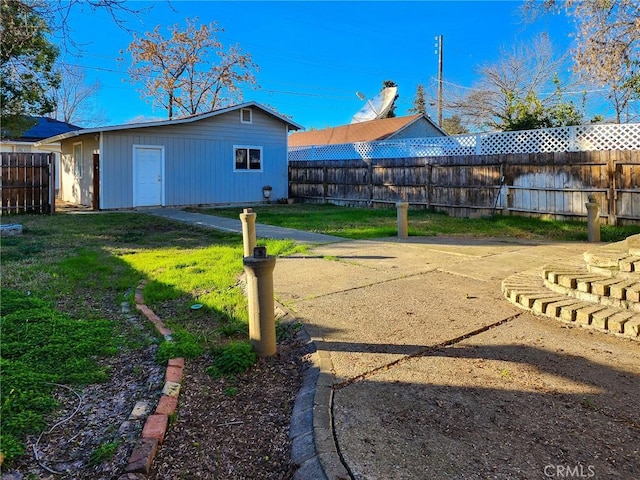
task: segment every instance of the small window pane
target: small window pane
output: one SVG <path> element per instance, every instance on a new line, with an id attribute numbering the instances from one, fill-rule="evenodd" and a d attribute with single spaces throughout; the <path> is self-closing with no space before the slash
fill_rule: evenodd
<path id="1" fill-rule="evenodd" d="M 235 155 L 236 169 L 246 169 L 248 168 L 247 161 L 247 149 L 243 149 L 239 148 L 240 149 L 236 149 Z"/>
<path id="2" fill-rule="evenodd" d="M 242 123 L 251 123 L 252 119 L 252 115 L 251 117 L 252 111 L 249 109 L 241 109 L 241 119 Z"/>
<path id="3" fill-rule="evenodd" d="M 250 169 L 258 169 L 258 171 L 261 167 L 261 150 L 259 149 L 250 149 L 249 152 L 249 157 Z"/>

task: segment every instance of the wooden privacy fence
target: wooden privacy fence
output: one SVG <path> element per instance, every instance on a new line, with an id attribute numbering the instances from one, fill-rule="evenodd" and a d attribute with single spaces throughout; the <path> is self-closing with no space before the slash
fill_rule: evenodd
<path id="1" fill-rule="evenodd" d="M 589 195 L 595 195 L 603 217 L 611 224 L 640 223 L 640 150 L 624 151 L 557 152 L 549 153 L 449 156 L 363 160 L 297 161 L 289 163 L 290 197 L 346 205 L 371 205 L 405 201 L 412 205 L 418 205 L 443 211 L 455 216 L 472 216 L 496 212 L 559 218 L 587 217 L 586 205 Z"/>
<path id="2" fill-rule="evenodd" d="M 54 207 L 54 167 L 53 154 L 47 153 L 10 153 L 2 152 L 1 157 L 1 167 L 0 186 L 2 201 L 2 214 L 29 213 L 53 213 Z"/>

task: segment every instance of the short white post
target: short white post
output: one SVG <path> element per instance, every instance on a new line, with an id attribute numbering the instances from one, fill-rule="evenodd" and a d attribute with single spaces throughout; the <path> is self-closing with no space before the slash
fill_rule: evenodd
<path id="1" fill-rule="evenodd" d="M 252 208 L 246 208 L 240 215 L 242 225 L 243 243 L 243 257 L 250 257 L 256 245 L 256 232 L 255 227 L 256 213 L 254 213 Z"/>
<path id="2" fill-rule="evenodd" d="M 588 201 L 585 205 L 587 209 L 587 216 L 588 238 L 588 242 L 600 242 L 600 227 L 599 208 L 598 204 L 596 200 L 596 196 L 592 194 L 588 196 Z"/>
<path id="3" fill-rule="evenodd" d="M 243 264 L 247 277 L 247 287 L 249 322 L 249 334 L 251 343 L 256 353 L 260 357 L 273 356 L 276 352 L 276 341 L 274 311 L 273 272 L 277 257 L 267 256 L 266 247 L 255 247 L 253 255 L 243 258 Z"/>
<path id="4" fill-rule="evenodd" d="M 396 202 L 397 214 L 397 220 L 398 238 L 408 238 L 408 202 Z"/>

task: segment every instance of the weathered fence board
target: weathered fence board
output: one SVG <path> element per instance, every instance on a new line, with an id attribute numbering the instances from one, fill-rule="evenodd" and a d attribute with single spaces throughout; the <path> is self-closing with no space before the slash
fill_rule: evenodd
<path id="1" fill-rule="evenodd" d="M 489 155 L 474 155 L 368 160 L 300 161 L 290 162 L 290 197 L 347 205 L 367 205 L 393 203 L 401 201 L 446 211 L 451 215 L 466 216 L 471 212 L 488 213 L 497 212 L 560 218 L 585 218 L 587 213 L 585 205 L 588 195 L 595 195 L 600 206 L 600 215 L 612 223 L 640 223 L 640 150 L 630 151 L 555 152 Z"/>
<path id="2" fill-rule="evenodd" d="M 16 153 L 2 152 L 0 162 L 1 173 L 0 180 L 0 187 L 2 202 L 1 214 L 34 213 L 52 213 L 54 200 L 53 191 L 54 162 L 52 154 L 46 153 Z"/>

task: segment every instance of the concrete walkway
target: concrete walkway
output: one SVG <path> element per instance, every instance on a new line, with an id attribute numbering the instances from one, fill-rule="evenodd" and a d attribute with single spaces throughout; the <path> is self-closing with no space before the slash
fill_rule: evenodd
<path id="1" fill-rule="evenodd" d="M 187 212 L 182 210 L 166 208 L 142 210 L 146 213 L 167 218 L 181 222 L 224 231 L 242 234 L 242 227 L 240 219 L 233 219 L 203 214 Z M 292 229 L 261 224 L 256 224 L 256 235 L 258 238 L 281 239 L 292 239 L 300 243 L 313 244 L 324 244 L 334 242 L 343 241 L 346 239 L 327 235 L 319 234 Z M 240 208 L 238 215 L 243 212 Z"/>
<path id="2" fill-rule="evenodd" d="M 579 262 L 590 244 L 525 242 L 512 239 L 411 238 L 405 241 L 342 241 L 317 237 L 310 255 L 278 258 L 274 274 L 275 296 L 304 326 L 316 346 L 315 365 L 297 399 L 291 425 L 292 459 L 301 466 L 294 477 L 301 480 L 338 479 L 507 479 L 560 478 L 578 470 L 591 478 L 640 478 L 639 445 L 640 425 L 636 406 L 640 383 L 640 342 L 540 317 L 517 308 L 502 297 L 501 281 L 508 276 L 552 262 Z M 197 223 L 215 227 L 213 219 L 197 218 Z"/>

